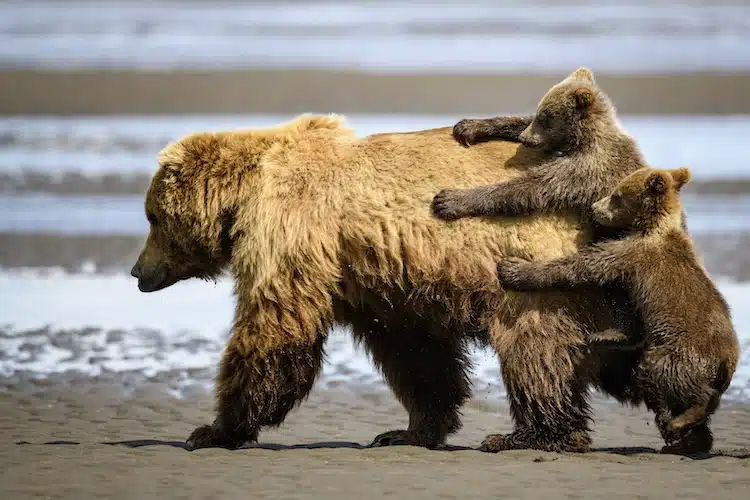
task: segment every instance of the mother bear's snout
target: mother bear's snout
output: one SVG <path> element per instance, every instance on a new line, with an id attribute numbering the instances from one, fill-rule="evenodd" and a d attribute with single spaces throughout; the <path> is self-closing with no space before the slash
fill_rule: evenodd
<path id="1" fill-rule="evenodd" d="M 145 292 L 157 291 L 172 285 L 178 280 L 173 277 L 169 266 L 165 260 L 154 254 L 153 249 L 147 244 L 139 256 L 138 259 L 131 269 L 130 275 L 138 280 L 138 287 L 140 291 Z"/>
<path id="2" fill-rule="evenodd" d="M 132 268 L 130 272 L 131 276 L 138 279 L 141 276 L 142 272 L 142 267 L 139 258 L 139 261 L 136 262 Z"/>

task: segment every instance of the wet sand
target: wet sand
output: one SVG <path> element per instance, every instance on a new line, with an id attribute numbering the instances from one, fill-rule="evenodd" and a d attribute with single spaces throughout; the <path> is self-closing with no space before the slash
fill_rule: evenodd
<path id="1" fill-rule="evenodd" d="M 147 114 L 262 113 L 336 112 L 341 113 L 394 113 L 484 115 L 526 113 L 536 108 L 539 98 L 565 74 L 487 73 L 370 72 L 355 70 L 330 71 L 301 69 L 183 70 L 170 71 L 5 69 L 0 72 L 0 115 Z M 743 71 L 722 73 L 706 72 L 630 75 L 607 75 L 594 69 L 597 81 L 617 105 L 619 113 L 624 115 L 661 114 L 750 114 L 750 102 L 747 91 L 750 86 L 750 73 Z"/>
<path id="2" fill-rule="evenodd" d="M 431 451 L 414 447 L 364 448 L 376 434 L 407 425 L 407 415 L 388 393 L 360 391 L 356 393 L 318 390 L 277 430 L 264 432 L 257 447 L 232 451 L 211 449 L 187 452 L 181 444 L 195 426 L 211 421 L 211 398 L 206 394 L 181 401 L 164 395 L 158 385 L 142 386 L 137 394 L 123 399 L 117 387 L 81 380 L 73 387 L 55 383 L 0 383 L 0 433 L 0 488 L 3 498 L 101 498 L 128 499 L 152 497 L 169 498 L 272 498 L 380 499 L 389 495 L 398 498 L 467 498 L 498 496 L 509 498 L 696 498 L 742 498 L 750 485 L 750 434 L 750 405 L 724 405 L 715 416 L 716 451 L 709 457 L 689 458 L 655 453 L 661 444 L 648 412 L 597 401 L 595 407 L 594 453 L 563 454 L 521 450 L 492 455 L 474 450 L 488 432 L 508 432 L 511 428 L 507 405 L 479 397 L 466 406 L 463 429 L 449 440 L 449 450 Z"/>

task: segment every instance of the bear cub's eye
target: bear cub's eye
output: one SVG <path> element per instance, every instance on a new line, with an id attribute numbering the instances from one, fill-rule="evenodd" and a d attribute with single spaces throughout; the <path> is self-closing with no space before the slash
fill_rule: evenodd
<path id="1" fill-rule="evenodd" d="M 543 126 L 547 126 L 551 120 L 551 116 L 547 110 L 545 110 L 537 115 L 537 120 L 539 125 Z"/>

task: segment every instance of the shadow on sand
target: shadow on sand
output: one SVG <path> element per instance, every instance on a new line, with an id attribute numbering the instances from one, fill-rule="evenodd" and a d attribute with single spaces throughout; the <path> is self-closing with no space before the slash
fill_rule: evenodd
<path id="1" fill-rule="evenodd" d="M 274 443 L 253 443 L 242 446 L 237 451 L 243 450 L 256 449 L 279 451 L 291 450 L 338 449 L 353 449 L 362 450 L 369 449 L 370 446 L 354 442 L 342 441 L 323 441 L 313 443 L 289 445 Z M 183 441 L 169 441 L 153 439 L 139 439 L 137 440 L 113 441 L 100 442 L 99 444 L 132 448 L 152 446 L 166 446 L 191 451 Z M 606 453 L 627 456 L 643 454 L 661 454 L 657 449 L 645 447 L 603 447 L 601 448 L 593 448 L 590 453 Z M 750 449 L 743 448 L 731 450 L 719 450 L 708 453 L 694 455 L 687 457 L 695 460 L 703 460 L 718 457 L 725 457 L 741 459 L 750 459 Z M 74 441 L 57 440 L 41 443 L 33 443 L 26 441 L 18 441 L 16 445 L 81 445 L 82 443 Z M 465 446 L 446 445 L 434 451 L 482 451 L 476 448 Z M 544 456 L 533 461 L 544 462 L 549 460 Z"/>

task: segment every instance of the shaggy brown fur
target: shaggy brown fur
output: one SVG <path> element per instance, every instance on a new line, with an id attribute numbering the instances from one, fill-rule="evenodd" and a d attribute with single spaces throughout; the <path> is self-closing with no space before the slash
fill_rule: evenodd
<path id="1" fill-rule="evenodd" d="M 739 343 L 732 325 L 727 304 L 702 267 L 689 236 L 681 228 L 681 213 L 678 192 L 691 176 L 687 168 L 667 171 L 645 168 L 637 171 L 622 181 L 611 194 L 593 205 L 594 218 L 603 225 L 627 230 L 629 234 L 622 239 L 597 243 L 584 249 L 579 253 L 544 263 L 533 263 L 505 260 L 498 266 L 501 283 L 509 289 L 538 291 L 543 289 L 622 282 L 633 298 L 645 321 L 645 353 L 638 372 L 639 384 L 648 405 L 656 411 L 656 422 L 667 445 L 664 451 L 684 453 L 709 452 L 713 441 L 707 421 L 718 407 L 721 396 L 728 387 L 738 362 Z"/>
<path id="2" fill-rule="evenodd" d="M 510 180 L 540 161 L 537 151 L 499 140 L 466 149 L 452 139 L 450 128 L 358 137 L 336 117 L 303 116 L 274 128 L 188 136 L 164 149 L 144 203 L 151 230 L 133 272 L 142 291 L 154 291 L 191 277 L 213 278 L 227 266 L 235 278 L 237 302 L 233 332 L 221 362 L 216 389 L 218 415 L 213 424 L 196 429 L 188 441 L 193 448 L 216 446 L 232 448 L 256 438 L 261 427 L 281 425 L 288 411 L 305 398 L 320 370 L 326 336 L 333 323 L 353 325 L 355 338 L 362 341 L 409 414 L 409 429 L 388 432 L 374 439 L 375 445 L 408 444 L 435 447 L 460 427 L 460 408 L 469 395 L 467 343 L 491 344 L 498 354 L 516 428 L 503 442 L 504 447 L 583 451 L 589 447 L 587 388 L 593 382 L 615 392 L 628 383 L 633 364 L 629 357 L 611 358 L 613 380 L 599 380 L 600 358 L 585 345 L 584 332 L 614 326 L 609 308 L 598 307 L 599 288 L 533 294 L 505 293 L 499 286 L 495 267 L 499 255 L 547 260 L 571 254 L 592 240 L 575 213 L 489 221 L 469 218 L 449 225 L 431 216 L 429 206 L 436 189 L 457 179 L 466 186 Z"/>

